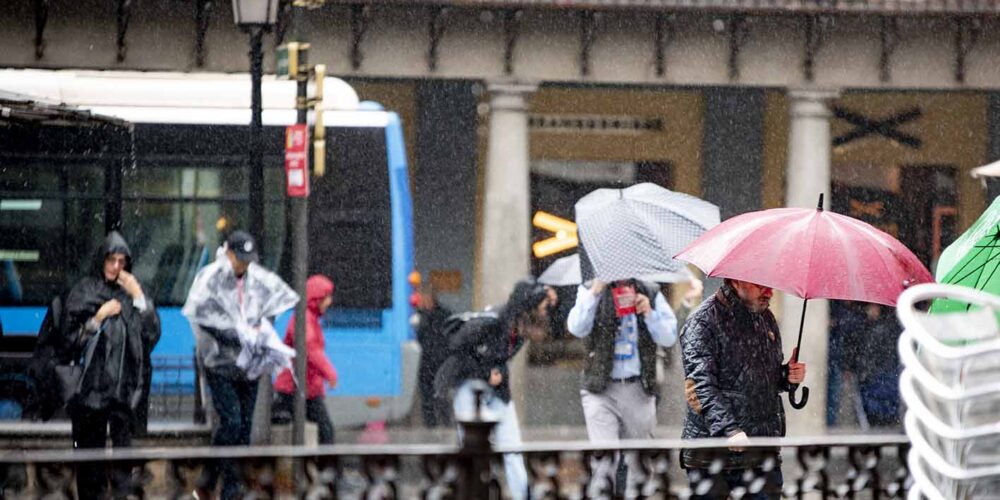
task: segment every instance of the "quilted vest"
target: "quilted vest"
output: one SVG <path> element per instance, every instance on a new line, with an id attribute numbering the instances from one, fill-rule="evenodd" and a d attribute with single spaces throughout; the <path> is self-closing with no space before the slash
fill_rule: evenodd
<path id="1" fill-rule="evenodd" d="M 587 356 L 582 376 L 582 387 L 592 393 L 601 393 L 606 389 L 610 381 L 614 360 L 614 340 L 621 322 L 616 315 L 610 289 L 606 289 L 602 294 L 596 313 L 592 331 L 585 339 Z M 657 346 L 649 332 L 642 315 L 637 316 L 638 334 L 638 351 L 640 363 L 640 379 L 645 393 L 655 396 L 658 392 L 656 381 L 656 356 Z M 656 294 L 659 289 L 635 282 L 637 290 L 647 296 L 654 307 Z"/>

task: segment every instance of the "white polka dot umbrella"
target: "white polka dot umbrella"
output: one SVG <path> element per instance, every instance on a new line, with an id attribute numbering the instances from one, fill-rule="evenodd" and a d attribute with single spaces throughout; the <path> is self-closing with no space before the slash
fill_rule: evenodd
<path id="1" fill-rule="evenodd" d="M 548 266 L 544 272 L 538 277 L 538 282 L 553 286 L 573 286 L 582 284 L 581 259 L 579 254 L 574 254 L 558 259 Z M 635 276 L 637 280 L 658 283 L 673 283 L 688 282 L 694 279 L 694 275 L 687 266 L 682 266 L 677 272 L 664 272 L 651 275 L 639 275 Z"/>
<path id="2" fill-rule="evenodd" d="M 583 281 L 595 278 L 606 281 L 661 275 L 677 275 L 686 263 L 672 259 L 675 255 L 707 230 L 719 224 L 720 219 L 718 207 L 696 197 L 668 190 L 652 183 L 643 183 L 623 189 L 599 189 L 580 199 L 575 206 L 575 215 L 581 246 L 581 268 Z"/>

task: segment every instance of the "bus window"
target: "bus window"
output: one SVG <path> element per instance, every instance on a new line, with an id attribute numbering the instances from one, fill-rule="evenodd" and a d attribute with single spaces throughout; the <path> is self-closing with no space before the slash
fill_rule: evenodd
<path id="1" fill-rule="evenodd" d="M 212 200 L 195 202 L 173 201 L 134 201 L 126 200 L 123 207 L 123 218 L 126 235 L 135 259 L 134 273 L 149 289 L 155 303 L 159 305 L 180 305 L 185 301 L 187 292 L 197 270 L 215 259 L 215 251 L 224 238 L 220 236 L 219 220 L 225 220 L 226 226 L 242 227 L 244 223 L 245 203 L 223 203 Z"/>
<path id="2" fill-rule="evenodd" d="M 230 230 L 246 228 L 248 211 L 246 161 L 247 126 L 218 125 L 142 124 L 136 126 L 136 168 L 125 172 L 123 179 L 123 227 L 136 259 L 135 273 L 152 291 L 155 302 L 160 305 L 182 305 L 197 270 L 215 258 L 215 252 Z M 280 250 L 283 216 L 281 158 L 265 155 L 266 226 L 268 230 L 264 247 L 264 266 L 275 269 Z M 280 146 L 280 129 L 268 126 L 265 130 L 265 141 L 271 151 Z"/>
<path id="3" fill-rule="evenodd" d="M 44 305 L 89 270 L 92 255 L 105 230 L 104 171 L 103 163 L 85 163 L 54 158 L 48 161 L 36 160 L 18 162 L 17 168 L 0 168 L 0 257 L 4 270 L 0 279 L 0 305 Z"/>
<path id="4" fill-rule="evenodd" d="M 327 171 L 324 177 L 314 179 L 311 189 L 309 213 L 309 273 L 323 273 L 333 278 L 337 287 L 335 306 L 339 309 L 379 310 L 392 308 L 392 225 L 391 202 L 386 162 L 385 130 L 381 128 L 345 128 L 337 127 L 328 129 Z"/>

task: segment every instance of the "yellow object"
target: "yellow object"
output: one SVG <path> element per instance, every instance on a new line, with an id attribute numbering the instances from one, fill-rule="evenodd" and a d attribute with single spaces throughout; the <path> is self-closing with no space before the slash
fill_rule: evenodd
<path id="1" fill-rule="evenodd" d="M 288 78 L 294 80 L 298 78 L 299 67 L 298 56 L 300 45 L 298 42 L 289 42 L 286 44 L 288 64 Z"/>
<path id="2" fill-rule="evenodd" d="M 326 64 L 318 64 L 314 66 L 315 89 L 315 93 L 314 98 L 316 102 L 321 104 L 323 100 L 323 94 L 324 80 L 326 72 Z"/>
<path id="3" fill-rule="evenodd" d="M 313 141 L 314 152 L 313 165 L 313 174 L 317 177 L 321 177 L 325 175 L 325 155 L 326 149 L 325 144 L 326 140 L 318 139 Z"/>
<path id="4" fill-rule="evenodd" d="M 556 233 L 562 231 L 575 234 L 577 230 L 577 225 L 573 222 L 543 211 L 537 211 L 533 217 L 532 224 L 536 227 Z"/>
<path id="5" fill-rule="evenodd" d="M 317 106 L 314 113 L 313 142 L 313 174 L 318 177 L 325 176 L 325 155 L 326 151 L 325 130 L 325 126 L 323 118 L 323 107 Z"/>
<path id="6" fill-rule="evenodd" d="M 575 235 L 570 237 L 561 238 L 557 236 L 536 242 L 532 245 L 533 254 L 539 258 L 544 257 L 570 249 L 574 248 L 579 245 L 578 239 Z"/>
<path id="7" fill-rule="evenodd" d="M 316 64 L 312 71 L 312 75 L 315 79 L 314 92 L 313 98 L 307 100 L 309 104 L 314 110 L 313 136 L 313 174 L 317 177 L 321 177 L 325 175 L 325 155 L 326 151 L 325 130 L 325 125 L 323 117 L 323 93 L 326 70 L 325 64 Z"/>
<path id="8" fill-rule="evenodd" d="M 577 225 L 573 222 L 543 211 L 537 211 L 533 217 L 532 224 L 536 227 L 552 232 L 555 236 L 533 243 L 532 248 L 533 254 L 539 258 L 561 252 L 578 246 Z"/>

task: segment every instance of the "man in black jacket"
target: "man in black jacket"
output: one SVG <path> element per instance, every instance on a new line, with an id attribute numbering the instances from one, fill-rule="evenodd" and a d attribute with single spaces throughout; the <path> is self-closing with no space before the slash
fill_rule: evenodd
<path id="1" fill-rule="evenodd" d="M 529 278 L 516 284 L 505 305 L 483 313 L 468 314 L 465 322 L 450 340 L 450 356 L 446 364 L 454 364 L 455 375 L 448 377 L 459 382 L 454 398 L 455 415 L 458 420 L 475 419 L 475 387 L 485 382 L 492 388 L 492 393 L 483 395 L 482 407 L 486 417 L 498 419 L 498 423 L 493 432 L 494 444 L 502 446 L 516 446 L 521 444 L 520 432 L 510 390 L 508 361 L 515 356 L 527 339 L 539 341 L 545 338 L 549 327 L 548 311 L 554 300 L 554 294 L 551 289 Z M 528 497 L 528 476 L 521 454 L 505 454 L 504 458 L 508 487 L 514 500 Z"/>
<path id="2" fill-rule="evenodd" d="M 440 404 L 440 400 L 435 397 L 434 380 L 437 370 L 448 357 L 448 339 L 445 335 L 444 326 L 452 312 L 440 305 L 432 288 L 428 285 L 422 285 L 419 290 L 410 298 L 417 317 L 416 336 L 421 349 L 418 371 L 418 385 L 421 401 L 421 409 L 424 426 L 430 428 L 450 424 L 450 409 L 445 405 Z"/>
<path id="3" fill-rule="evenodd" d="M 729 438 L 729 451 L 721 456 L 712 450 L 685 450 L 682 455 L 682 466 L 687 469 L 692 489 L 704 495 L 692 498 L 725 498 L 730 489 L 740 486 L 748 488 L 748 499 L 780 498 L 782 478 L 776 449 L 745 451 L 748 437 L 779 437 L 785 435 L 785 418 L 780 393 L 803 381 L 806 369 L 805 364 L 795 362 L 783 365 L 781 340 L 777 322 L 769 309 L 772 288 L 748 282 L 726 279 L 722 287 L 689 316 L 680 336 L 688 406 L 682 438 Z M 704 479 L 712 479 L 715 483 L 711 492 L 700 492 L 697 487 Z M 723 460 L 723 470 L 717 475 L 709 472 L 712 461 L 719 458 Z M 746 477 L 764 477 L 767 483 L 760 488 Z"/>
<path id="4" fill-rule="evenodd" d="M 128 447 L 137 425 L 136 418 L 145 417 L 144 392 L 149 354 L 160 336 L 159 319 L 137 280 L 127 271 L 131 269 L 130 249 L 119 233 L 111 232 L 98 252 L 93 272 L 79 281 L 70 291 L 63 306 L 62 349 L 68 360 L 84 360 L 77 392 L 66 405 L 72 421 L 73 448 L 104 448 L 110 427 L 113 447 Z M 108 472 L 100 465 L 84 463 L 79 465 L 77 473 L 77 490 L 80 498 L 106 498 Z M 111 472 L 114 498 L 122 498 L 130 494 L 129 468 L 115 467 Z"/>

